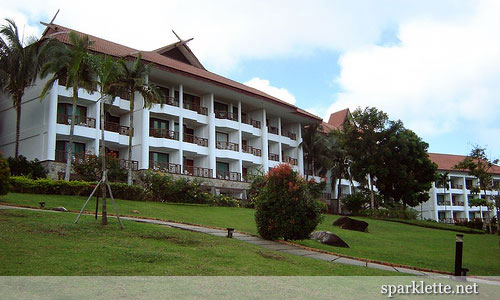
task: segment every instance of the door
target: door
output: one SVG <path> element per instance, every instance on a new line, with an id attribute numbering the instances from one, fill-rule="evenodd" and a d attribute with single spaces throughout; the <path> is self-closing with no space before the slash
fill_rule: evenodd
<path id="1" fill-rule="evenodd" d="M 190 159 L 186 159 L 184 156 L 184 168 L 187 173 L 187 174 L 192 175 L 196 175 L 198 174 L 194 174 L 194 160 Z"/>
<path id="2" fill-rule="evenodd" d="M 220 162 L 216 162 L 216 170 L 217 178 L 229 180 L 229 163 Z"/>

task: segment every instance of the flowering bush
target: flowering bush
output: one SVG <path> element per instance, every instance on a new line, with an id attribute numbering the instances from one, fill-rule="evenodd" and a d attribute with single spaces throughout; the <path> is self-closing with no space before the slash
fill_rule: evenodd
<path id="1" fill-rule="evenodd" d="M 298 240 L 308 238 L 310 234 L 322 220 L 321 209 L 317 201 L 319 197 L 317 184 L 313 182 L 307 182 L 301 177 L 287 164 L 282 164 L 270 170 L 264 178 L 264 183 L 257 196 L 255 201 L 256 211 L 255 217 L 259 234 L 264 238 L 272 240 L 280 238 L 287 240 Z"/>

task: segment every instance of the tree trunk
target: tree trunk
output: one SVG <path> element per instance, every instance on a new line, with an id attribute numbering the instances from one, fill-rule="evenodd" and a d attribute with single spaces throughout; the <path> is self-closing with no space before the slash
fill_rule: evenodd
<path id="1" fill-rule="evenodd" d="M 128 185 L 132 185 L 132 162 L 131 164 L 132 158 L 132 143 L 134 127 L 133 126 L 134 103 L 134 92 L 130 92 L 130 107 L 129 122 L 130 122 L 129 126 L 130 128 L 129 133 L 128 154 L 128 174 L 127 183 Z"/>
<path id="2" fill-rule="evenodd" d="M 16 96 L 16 100 L 15 107 L 17 116 L 16 117 L 16 124 L 15 143 L 15 158 L 17 158 L 19 154 L 20 131 L 21 116 L 22 94 Z"/>
<path id="3" fill-rule="evenodd" d="M 341 202 L 340 204 L 342 193 L 341 187 L 341 183 L 342 177 L 340 176 L 338 177 L 337 194 L 337 198 L 338 202 L 337 204 L 337 208 L 339 215 L 341 212 Z"/>
<path id="4" fill-rule="evenodd" d="M 102 225 L 107 225 L 107 217 L 106 196 L 106 190 L 107 174 L 105 154 L 105 150 L 104 127 L 105 122 L 104 119 L 104 102 L 103 104 L 104 99 L 101 98 L 100 107 L 100 123 L 101 131 L 100 154 L 102 162 L 101 168 L 102 170 L 102 181 L 101 185 L 102 203 Z"/>
<path id="5" fill-rule="evenodd" d="M 368 176 L 369 176 L 370 195 L 370 201 L 371 209 L 374 210 L 375 208 L 374 195 L 373 184 L 370 173 Z"/>
<path id="6" fill-rule="evenodd" d="M 78 87 L 73 87 L 73 97 L 72 110 L 70 128 L 69 143 L 67 153 L 67 160 L 64 180 L 69 181 L 70 179 L 71 168 L 73 152 L 73 144 L 74 134 L 75 118 L 77 105 L 78 93 Z"/>

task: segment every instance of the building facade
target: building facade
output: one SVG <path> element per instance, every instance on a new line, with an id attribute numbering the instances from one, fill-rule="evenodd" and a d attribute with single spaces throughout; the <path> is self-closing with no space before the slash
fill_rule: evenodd
<path id="1" fill-rule="evenodd" d="M 321 119 L 290 104 L 257 90 L 210 72 L 203 67 L 183 40 L 156 50 L 141 52 L 144 63 L 149 63 L 152 67 L 147 80 L 159 87 L 166 96 L 163 105 L 155 104 L 149 109 L 143 107 L 143 100 L 140 94 L 135 95 L 134 125 L 129 125 L 129 96 L 117 97 L 111 105 L 107 106 L 104 123 L 106 151 L 115 153 L 124 165 L 128 156 L 128 133 L 133 129 L 132 154 L 134 170 L 152 169 L 174 174 L 212 179 L 215 185 L 219 181 L 244 182 L 248 174 L 265 171 L 281 163 L 288 163 L 303 175 L 303 161 L 301 129 L 304 124 L 321 123 Z M 46 99 L 38 98 L 45 82 L 39 79 L 34 86 L 26 91 L 22 105 L 20 153 L 30 159 L 38 159 L 46 164 L 53 178 L 62 170 L 66 159 L 72 110 L 72 90 L 65 88 L 64 82 L 55 83 Z M 76 157 L 98 153 L 100 138 L 100 94 L 79 90 L 73 149 Z M 0 101 L 0 150 L 6 156 L 12 156 L 14 152 L 16 114 L 10 101 Z M 92 36 L 88 36 L 93 43 L 90 48 L 92 52 L 133 60 L 137 57 L 139 51 Z M 70 29 L 54 24 L 47 24 L 43 38 L 56 38 L 67 44 Z"/>

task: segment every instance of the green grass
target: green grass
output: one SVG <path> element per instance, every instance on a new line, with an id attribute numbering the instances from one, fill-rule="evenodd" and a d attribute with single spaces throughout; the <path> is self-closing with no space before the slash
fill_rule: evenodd
<path id="1" fill-rule="evenodd" d="M 125 221 L 126 230 L 120 230 L 115 219 L 111 219 L 109 226 L 104 227 L 90 216 L 84 216 L 78 224 L 73 223 L 75 215 L 69 214 L 12 210 L 0 210 L 0 275 L 185 275 L 394 275 L 393 273 L 360 267 L 337 264 L 287 254 L 283 254 L 237 240 L 218 237 L 155 225 Z"/>
<path id="2" fill-rule="evenodd" d="M 344 230 L 331 225 L 337 216 L 327 215 L 323 223 L 318 226 L 317 230 L 326 230 L 336 233 L 349 244 L 351 248 L 341 248 L 324 245 L 315 241 L 306 240 L 297 243 L 320 249 L 351 256 L 438 270 L 452 272 L 454 268 L 455 231 L 425 228 L 401 223 L 372 219 L 358 218 L 369 222 L 368 233 Z M 140 212 L 137 216 L 151 217 L 221 227 L 232 227 L 240 231 L 256 234 L 256 229 L 254 219 L 254 210 L 241 208 L 212 207 L 201 205 L 188 205 L 118 200 L 120 214 L 134 215 L 131 211 L 136 209 Z M 483 234 L 464 234 L 464 267 L 471 269 L 469 274 L 480 275 L 500 275 L 500 254 L 498 242 L 499 236 Z M 81 197 L 50 195 L 12 194 L 2 197 L 2 202 L 34 206 L 38 206 L 38 202 L 45 200 L 47 207 L 63 206 L 72 210 L 79 210 L 85 199 Z M 95 209 L 95 200 L 89 202 L 88 211 Z"/>
<path id="3" fill-rule="evenodd" d="M 429 228 L 444 230 L 448 230 L 457 232 L 462 233 L 481 234 L 485 234 L 485 231 L 471 228 L 463 226 L 446 224 L 436 222 L 421 220 L 413 220 L 393 219 L 384 219 L 387 221 L 398 222 L 400 223 Z"/>

